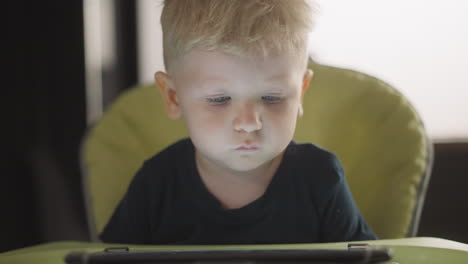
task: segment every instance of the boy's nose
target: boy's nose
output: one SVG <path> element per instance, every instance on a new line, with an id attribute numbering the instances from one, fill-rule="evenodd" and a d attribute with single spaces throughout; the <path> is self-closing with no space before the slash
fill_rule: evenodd
<path id="1" fill-rule="evenodd" d="M 233 123 L 234 129 L 237 131 L 243 131 L 248 133 L 256 131 L 262 129 L 262 124 L 259 113 L 254 104 L 246 103 L 239 107 L 239 109 Z"/>

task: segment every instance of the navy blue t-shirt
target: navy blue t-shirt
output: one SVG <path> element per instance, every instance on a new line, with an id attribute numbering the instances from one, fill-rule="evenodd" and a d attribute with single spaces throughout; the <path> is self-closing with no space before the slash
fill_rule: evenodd
<path id="1" fill-rule="evenodd" d="M 372 240 L 376 238 L 357 208 L 344 178 L 343 169 L 338 160 L 333 154 L 310 144 L 298 144 L 291 142 L 286 149 L 281 163 L 265 192 L 260 198 L 239 209 L 224 209 L 219 201 L 207 189 L 201 179 L 196 168 L 194 147 L 190 139 L 184 139 L 172 145 L 146 161 L 132 181 L 126 194 L 121 201 L 100 237 L 104 242 L 142 244 L 266 244 L 289 243 L 313 243 L 347 241 Z"/>

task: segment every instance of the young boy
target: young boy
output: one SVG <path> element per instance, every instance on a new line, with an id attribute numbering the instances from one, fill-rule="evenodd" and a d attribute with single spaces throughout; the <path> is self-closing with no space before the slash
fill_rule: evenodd
<path id="1" fill-rule="evenodd" d="M 155 78 L 164 98 L 167 112 L 171 119 L 183 118 L 190 134 L 190 139 L 181 140 L 146 161 L 133 180 L 125 196 L 101 235 L 103 242 L 146 244 L 244 244 L 305 243 L 368 240 L 377 239 L 360 214 L 346 185 L 341 165 L 334 155 L 311 144 L 298 144 L 292 141 L 297 119 L 302 115 L 302 99 L 313 74 L 307 67 L 307 34 L 310 30 L 311 9 L 304 0 L 165 0 L 161 19 L 164 43 L 164 57 L 167 73 L 157 72 Z"/>

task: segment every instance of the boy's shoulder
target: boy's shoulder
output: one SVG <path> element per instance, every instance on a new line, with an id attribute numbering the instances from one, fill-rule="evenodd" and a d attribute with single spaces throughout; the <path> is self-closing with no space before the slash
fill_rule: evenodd
<path id="1" fill-rule="evenodd" d="M 193 146 L 189 138 L 185 138 L 178 141 L 172 144 L 161 151 L 155 154 L 146 160 L 140 170 L 140 174 L 151 175 L 169 175 L 173 174 L 176 170 L 180 170 L 182 166 L 187 165 L 187 161 L 193 153 Z"/>
<path id="2" fill-rule="evenodd" d="M 332 152 L 311 143 L 301 143 L 291 142 L 288 147 L 286 153 L 289 163 L 289 167 L 293 169 L 296 173 L 302 177 L 308 182 L 314 185 L 330 185 L 330 186 L 342 183 L 344 180 L 344 170 L 337 156 Z"/>
<path id="3" fill-rule="evenodd" d="M 297 164 L 300 165 L 311 168 L 321 168 L 329 166 L 335 167 L 337 166 L 341 168 L 341 165 L 336 155 L 330 151 L 311 143 L 299 143 L 292 141 L 288 146 L 287 151 L 287 155 L 293 157 Z"/>
<path id="4" fill-rule="evenodd" d="M 145 163 L 154 163 L 163 162 L 172 159 L 179 159 L 186 154 L 188 154 L 192 149 L 193 151 L 193 146 L 190 139 L 188 138 L 184 138 L 168 146 L 159 152 L 155 154 L 145 161 Z"/>

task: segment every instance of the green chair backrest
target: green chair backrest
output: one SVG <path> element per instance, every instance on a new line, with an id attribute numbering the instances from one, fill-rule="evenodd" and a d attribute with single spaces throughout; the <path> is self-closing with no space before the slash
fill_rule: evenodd
<path id="1" fill-rule="evenodd" d="M 432 149 L 423 125 L 416 111 L 402 94 L 387 84 L 375 78 L 355 71 L 316 64 L 310 64 L 315 74 L 304 99 L 304 116 L 299 120 L 294 140 L 301 142 L 310 142 L 333 152 L 338 156 L 344 166 L 348 183 L 361 212 L 375 232 L 381 238 L 397 238 L 415 235 L 431 167 Z M 166 115 L 163 102 L 158 88 L 153 85 L 131 88 L 119 96 L 90 131 L 84 143 L 84 185 L 88 216 L 92 238 L 96 240 L 96 234 L 101 232 L 127 188 L 131 179 L 145 160 L 177 140 L 189 136 L 182 121 L 169 120 Z"/>

